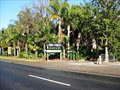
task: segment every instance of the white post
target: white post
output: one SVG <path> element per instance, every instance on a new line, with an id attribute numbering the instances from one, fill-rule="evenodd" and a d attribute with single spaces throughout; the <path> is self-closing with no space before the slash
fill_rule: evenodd
<path id="1" fill-rule="evenodd" d="M 60 52 L 60 60 L 62 60 L 62 54 Z"/>
<path id="2" fill-rule="evenodd" d="M 100 54 L 99 58 L 99 62 L 98 60 L 99 65 L 101 65 L 102 59 Z"/>

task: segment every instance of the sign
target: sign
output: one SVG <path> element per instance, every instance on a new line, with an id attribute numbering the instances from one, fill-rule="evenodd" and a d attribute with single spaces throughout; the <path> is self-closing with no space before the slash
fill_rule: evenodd
<path id="1" fill-rule="evenodd" d="M 62 44 L 58 43 L 56 44 L 47 44 L 46 47 L 47 50 L 61 50 L 62 48 Z"/>
<path id="2" fill-rule="evenodd" d="M 12 51 L 12 48 L 10 47 L 8 47 L 8 55 L 10 55 Z"/>
<path id="3" fill-rule="evenodd" d="M 67 53 L 72 53 L 74 51 L 68 50 L 67 49 Z"/>
<path id="4" fill-rule="evenodd" d="M 49 53 L 51 53 L 49 52 L 54 53 L 61 52 L 61 50 L 44 50 Z"/>
<path id="5" fill-rule="evenodd" d="M 60 55 L 60 60 L 62 60 L 62 53 L 61 55 L 62 49 L 62 44 L 59 43 L 55 44 L 51 44 L 53 43 L 49 44 L 46 44 L 46 50 L 45 51 L 47 56 L 47 60 L 49 60 L 49 55 L 47 54 L 51 54 L 52 56 L 53 52 L 55 55 L 55 53 L 59 53 Z"/>

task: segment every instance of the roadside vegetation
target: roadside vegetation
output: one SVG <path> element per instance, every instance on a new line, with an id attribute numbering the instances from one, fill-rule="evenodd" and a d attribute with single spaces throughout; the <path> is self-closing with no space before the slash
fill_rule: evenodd
<path id="1" fill-rule="evenodd" d="M 89 2 L 84 2 L 84 4 L 74 5 L 70 6 L 70 4 L 66 1 L 68 0 L 38 0 L 37 2 L 33 4 L 33 7 L 26 7 L 18 13 L 18 20 L 13 23 L 15 24 L 9 24 L 8 28 L 0 30 L 0 45 L 2 53 L 2 56 L 8 56 L 8 47 L 12 47 L 12 52 L 11 56 L 16 56 L 20 58 L 43 58 L 45 54 L 45 44 L 48 43 L 62 43 L 63 58 L 67 58 L 67 50 L 73 50 L 76 56 L 76 60 L 85 59 L 90 60 L 97 59 L 100 54 L 105 54 L 105 60 L 107 63 L 109 59 L 108 56 L 109 54 L 115 56 L 117 60 L 120 60 L 120 1 L 118 0 L 92 0 Z M 72 58 L 72 54 L 70 54 L 70 58 Z"/>

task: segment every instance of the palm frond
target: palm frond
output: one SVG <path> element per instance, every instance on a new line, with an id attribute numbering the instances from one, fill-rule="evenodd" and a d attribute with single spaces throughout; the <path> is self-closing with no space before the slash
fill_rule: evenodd
<path id="1" fill-rule="evenodd" d="M 56 14 L 54 14 L 50 16 L 51 21 L 53 19 L 59 19 L 61 17 Z"/>
<path id="2" fill-rule="evenodd" d="M 49 8 L 46 8 L 46 9 L 51 15 L 55 13 Z"/>

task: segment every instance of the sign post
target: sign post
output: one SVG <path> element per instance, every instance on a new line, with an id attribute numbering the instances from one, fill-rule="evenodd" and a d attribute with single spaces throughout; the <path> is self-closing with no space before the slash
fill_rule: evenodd
<path id="1" fill-rule="evenodd" d="M 62 44 L 59 43 L 55 44 L 51 44 L 53 43 L 49 44 L 46 44 L 46 48 L 45 52 L 47 56 L 47 60 L 49 60 L 49 54 L 54 53 L 60 53 L 60 60 L 62 60 Z"/>

